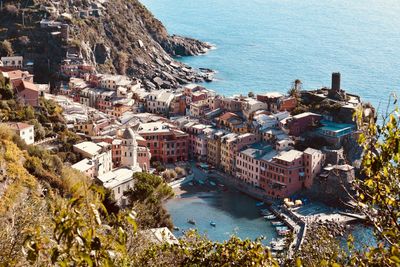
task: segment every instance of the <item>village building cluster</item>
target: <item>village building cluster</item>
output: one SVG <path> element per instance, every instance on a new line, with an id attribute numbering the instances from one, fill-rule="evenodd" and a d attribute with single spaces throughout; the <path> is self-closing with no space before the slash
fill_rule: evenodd
<path id="1" fill-rule="evenodd" d="M 295 148 L 297 143 L 310 138 L 323 139 L 330 147 L 340 149 L 346 139 L 357 134 L 356 126 L 350 119 L 355 109 L 362 104 L 358 96 L 348 94 L 340 88 L 340 74 L 336 73 L 332 74 L 332 89 L 326 88 L 314 91 L 302 91 L 300 97 L 325 99 L 330 103 L 339 105 L 340 122 L 331 114 L 306 112 L 290 115 L 297 106 L 298 98 L 275 92 L 245 96 L 241 95 L 226 97 L 197 84 L 190 84 L 174 89 L 146 90 L 139 80 L 122 75 L 101 74 L 88 72 L 83 75 L 71 75 L 68 83 L 61 85 L 57 95 L 50 94 L 47 87 L 33 83 L 33 75 L 19 69 L 20 60 L 1 59 L 12 66 L 0 66 L 0 74 L 10 81 L 18 100 L 25 104 L 35 107 L 39 105 L 39 96 L 56 101 L 63 108 L 65 118 L 70 129 L 83 136 L 87 141 L 74 145 L 74 149 L 83 159 L 72 166 L 112 190 L 116 199 L 120 204 L 124 204 L 123 192 L 134 186 L 132 177 L 133 173 L 142 171 L 153 172 L 152 163 L 169 164 L 191 160 L 207 163 L 235 179 L 255 188 L 269 198 L 282 198 L 290 196 L 302 189 L 311 187 L 316 179 L 324 179 L 333 168 L 344 171 L 352 169 L 339 167 L 338 159 L 331 156 L 331 150 L 321 147 L 317 149 L 308 147 L 300 150 Z M 27 125 L 16 126 L 18 131 Z"/>

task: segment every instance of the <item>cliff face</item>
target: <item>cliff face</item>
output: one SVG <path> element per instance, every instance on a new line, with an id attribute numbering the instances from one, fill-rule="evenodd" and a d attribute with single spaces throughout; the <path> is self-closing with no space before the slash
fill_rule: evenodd
<path id="1" fill-rule="evenodd" d="M 75 47 L 87 62 L 96 66 L 98 71 L 132 75 L 143 80 L 148 87 L 170 87 L 189 82 L 203 81 L 204 75 L 174 60 L 172 56 L 191 56 L 203 53 L 211 46 L 197 40 L 168 34 L 164 26 L 137 0 L 114 0 L 110 1 L 90 0 L 62 0 L 57 2 L 49 0 L 30 0 L 23 6 L 18 4 L 19 1 L 5 1 L 3 9 L 0 14 L 0 40 L 10 40 L 13 46 L 15 54 L 20 54 L 35 61 L 35 73 L 42 82 L 46 80 L 44 76 L 56 77 L 53 70 L 59 66 L 67 50 Z M 40 21 L 44 18 L 53 18 L 69 25 L 69 38 L 68 42 L 60 40 L 47 30 L 40 27 Z M 21 36 L 27 36 L 29 40 L 28 44 L 21 42 Z M 91 10 L 96 10 L 97 15 L 84 13 Z M 79 16 L 80 12 L 85 14 Z"/>

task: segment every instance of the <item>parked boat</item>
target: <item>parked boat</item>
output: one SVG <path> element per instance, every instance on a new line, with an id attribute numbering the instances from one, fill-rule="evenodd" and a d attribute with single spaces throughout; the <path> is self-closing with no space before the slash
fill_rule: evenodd
<path id="1" fill-rule="evenodd" d="M 173 230 L 178 231 L 180 230 L 180 228 L 176 226 L 175 227 L 174 225 Z"/>
<path id="2" fill-rule="evenodd" d="M 216 223 L 212 221 L 210 221 L 210 225 L 214 227 L 216 227 Z"/>
<path id="3" fill-rule="evenodd" d="M 191 186 L 193 186 L 193 182 L 191 182 L 187 183 Z"/>
<path id="4" fill-rule="evenodd" d="M 260 207 L 264 205 L 266 203 L 262 202 L 257 202 L 256 205 L 256 207 Z"/>
<path id="5" fill-rule="evenodd" d="M 268 220 L 272 220 L 276 219 L 276 216 L 273 214 L 269 215 L 267 215 L 263 217 Z"/>
<path id="6" fill-rule="evenodd" d="M 200 185 L 204 185 L 205 184 L 203 180 L 198 180 L 198 181 Z"/>
<path id="7" fill-rule="evenodd" d="M 278 230 L 277 232 L 279 236 L 285 236 L 290 234 L 292 232 L 288 229 L 286 230 Z"/>
<path id="8" fill-rule="evenodd" d="M 274 226 L 283 226 L 286 224 L 284 222 L 280 221 L 271 221 L 271 224 Z"/>
<path id="9" fill-rule="evenodd" d="M 209 181 L 209 182 L 211 186 L 216 186 L 216 183 L 212 181 Z"/>
<path id="10" fill-rule="evenodd" d="M 290 229 L 286 226 L 279 226 L 275 228 L 277 229 L 275 230 L 280 231 L 288 230 Z"/>
<path id="11" fill-rule="evenodd" d="M 187 222 L 193 225 L 197 224 L 196 223 L 194 219 L 188 219 Z"/>

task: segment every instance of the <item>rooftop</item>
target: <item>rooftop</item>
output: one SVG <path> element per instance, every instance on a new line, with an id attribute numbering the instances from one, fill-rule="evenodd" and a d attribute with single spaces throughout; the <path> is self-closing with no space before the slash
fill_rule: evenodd
<path id="1" fill-rule="evenodd" d="M 296 150 L 290 150 L 288 151 L 284 151 L 279 154 L 281 155 L 276 156 L 275 159 L 281 160 L 287 162 L 291 162 L 299 158 L 303 155 L 303 152 Z"/>
<path id="2" fill-rule="evenodd" d="M 93 161 L 86 158 L 71 166 L 72 168 L 82 172 L 85 172 L 94 166 Z"/>
<path id="3" fill-rule="evenodd" d="M 33 127 L 35 126 L 26 123 L 18 122 L 11 122 L 7 123 L 8 127 L 12 128 L 11 129 L 19 131 L 22 130 L 32 127 Z"/>
<path id="4" fill-rule="evenodd" d="M 260 159 L 264 157 L 267 154 L 271 152 L 272 152 L 273 148 L 269 145 L 267 145 L 263 143 L 257 143 L 252 145 L 246 149 L 242 150 L 241 153 L 255 159 Z"/>
<path id="5" fill-rule="evenodd" d="M 87 141 L 85 141 L 74 145 L 73 147 L 79 150 L 84 151 L 84 152 L 89 154 L 93 156 L 98 154 L 101 150 L 103 148 L 99 145 L 93 142 Z"/>
<path id="6" fill-rule="evenodd" d="M 102 183 L 105 188 L 107 188 L 111 189 L 128 182 L 132 180 L 133 180 L 133 174 L 140 171 L 139 169 L 135 170 L 125 167 L 121 167 L 123 168 L 118 168 L 98 177 L 98 178 Z"/>

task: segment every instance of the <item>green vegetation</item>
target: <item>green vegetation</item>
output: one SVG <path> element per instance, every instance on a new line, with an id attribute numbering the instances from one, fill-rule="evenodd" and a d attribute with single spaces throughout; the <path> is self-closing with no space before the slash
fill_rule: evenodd
<path id="1" fill-rule="evenodd" d="M 125 193 L 129 199 L 130 205 L 138 213 L 137 224 L 144 228 L 161 227 L 166 226 L 172 229 L 172 222 L 168 213 L 165 209 L 162 204 L 163 201 L 173 196 L 174 194 L 170 186 L 164 182 L 162 178 L 156 175 L 145 173 L 134 173 L 135 187 Z"/>

